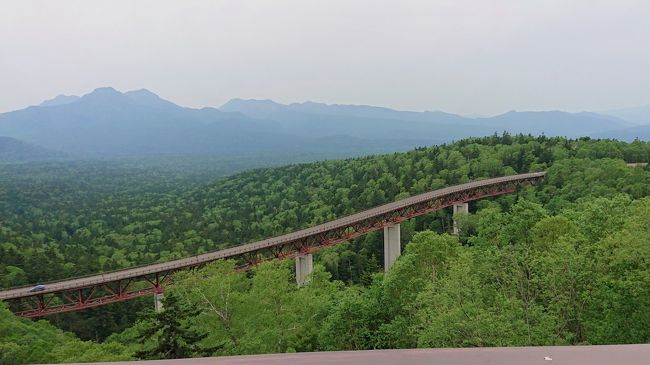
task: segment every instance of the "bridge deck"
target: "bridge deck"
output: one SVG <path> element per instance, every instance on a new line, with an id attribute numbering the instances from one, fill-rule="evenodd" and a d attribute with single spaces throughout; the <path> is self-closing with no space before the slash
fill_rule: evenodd
<path id="1" fill-rule="evenodd" d="M 464 191 L 469 191 L 483 187 L 511 182 L 528 181 L 543 177 L 546 172 L 536 172 L 476 181 L 436 190 L 386 204 L 344 217 L 329 222 L 275 237 L 226 249 L 166 262 L 131 268 L 89 276 L 47 283 L 45 290 L 34 293 L 28 291 L 34 286 L 29 286 L 2 291 L 0 293 L 0 300 L 14 299 L 65 291 L 88 287 L 94 285 L 139 277 L 145 275 L 165 272 L 182 268 L 195 266 L 220 259 L 235 257 L 269 247 L 281 245 L 349 225 L 373 217 L 380 216 L 393 211 L 419 203 L 442 197 L 447 195 Z"/>
<path id="2" fill-rule="evenodd" d="M 250 364 L 281 365 L 287 364 L 298 365 L 344 365 L 348 364 L 361 365 L 388 365 L 399 364 L 422 365 L 486 365 L 490 364 L 509 365 L 569 365 L 608 365 L 615 364 L 636 365 L 647 364 L 650 357 L 650 345 L 646 344 L 633 345 L 569 346 L 520 347 L 464 348 L 412 349 L 353 351 L 300 353 L 217 357 L 169 360 L 131 361 L 125 362 L 93 363 L 97 365 L 238 365 Z"/>

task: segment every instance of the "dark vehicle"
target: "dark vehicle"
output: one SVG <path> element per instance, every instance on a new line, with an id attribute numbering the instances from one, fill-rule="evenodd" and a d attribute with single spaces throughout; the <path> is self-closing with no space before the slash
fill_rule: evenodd
<path id="1" fill-rule="evenodd" d="M 30 289 L 29 292 L 37 292 L 45 290 L 45 285 L 43 285 L 39 284 Z"/>

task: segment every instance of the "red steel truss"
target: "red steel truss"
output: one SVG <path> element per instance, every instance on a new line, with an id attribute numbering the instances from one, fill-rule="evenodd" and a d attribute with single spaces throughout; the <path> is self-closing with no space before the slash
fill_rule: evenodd
<path id="1" fill-rule="evenodd" d="M 471 182 L 433 191 L 380 206 L 326 223 L 284 235 L 227 249 L 167 262 L 132 268 L 96 275 L 60 281 L 46 284 L 44 291 L 30 292 L 30 286 L 0 292 L 0 300 L 19 302 L 22 308 L 18 309 L 15 305 L 17 315 L 29 318 L 79 310 L 127 300 L 164 291 L 164 284 L 168 282 L 175 271 L 197 267 L 219 259 L 236 259 L 239 263 L 238 270 L 246 270 L 265 261 L 276 259 L 288 259 L 316 251 L 324 247 L 334 245 L 409 219 L 456 204 L 514 192 L 523 185 L 535 184 L 544 177 L 544 171 Z"/>

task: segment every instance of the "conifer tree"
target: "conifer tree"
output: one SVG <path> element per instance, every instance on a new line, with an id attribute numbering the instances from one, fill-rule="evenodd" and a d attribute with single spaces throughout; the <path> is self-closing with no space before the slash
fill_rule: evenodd
<path id="1" fill-rule="evenodd" d="M 168 292 L 163 299 L 163 310 L 152 315 L 149 322 L 151 324 L 145 328 L 140 334 L 140 338 L 145 344 L 147 340 L 153 340 L 156 346 L 139 351 L 134 355 L 141 359 L 174 359 L 207 356 L 211 355 L 218 348 L 203 348 L 198 344 L 207 337 L 207 333 L 200 333 L 190 327 L 186 320 L 198 316 L 199 311 L 181 304 L 176 296 Z"/>

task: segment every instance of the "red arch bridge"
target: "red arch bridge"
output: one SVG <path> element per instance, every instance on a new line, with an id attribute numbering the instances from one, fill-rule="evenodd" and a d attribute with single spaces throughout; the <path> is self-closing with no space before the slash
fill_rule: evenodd
<path id="1" fill-rule="evenodd" d="M 399 222 L 453 205 L 454 213 L 467 213 L 469 201 L 515 192 L 522 186 L 534 184 L 544 178 L 545 172 L 536 172 L 476 181 L 432 191 L 376 207 L 322 224 L 283 235 L 226 249 L 166 262 L 47 283 L 41 291 L 32 291 L 33 286 L 12 289 L 0 292 L 0 300 L 13 302 L 12 307 L 18 315 L 30 318 L 84 309 L 154 294 L 157 309 L 160 305 L 159 300 L 165 285 L 175 271 L 198 267 L 213 261 L 223 259 L 236 259 L 240 264 L 237 269 L 244 270 L 268 260 L 296 258 L 296 277 L 299 285 L 304 283 L 312 269 L 311 253 L 322 248 L 340 243 L 380 229 L 384 229 L 384 269 L 388 269 L 401 253 Z M 454 223 L 454 234 L 459 232 Z"/>

